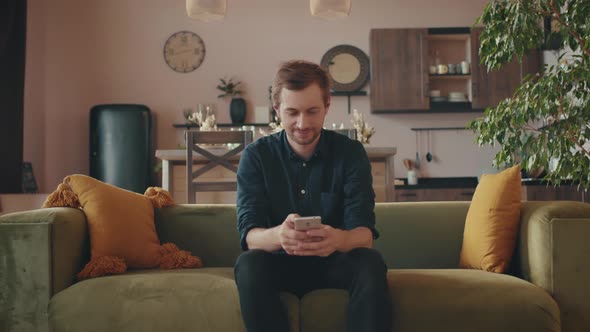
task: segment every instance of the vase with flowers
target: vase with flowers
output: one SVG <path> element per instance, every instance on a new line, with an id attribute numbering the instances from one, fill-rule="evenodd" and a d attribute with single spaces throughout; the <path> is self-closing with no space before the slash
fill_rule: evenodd
<path id="1" fill-rule="evenodd" d="M 206 115 L 200 110 L 194 112 L 190 109 L 186 109 L 184 112 L 185 118 L 188 123 L 196 125 L 202 131 L 216 131 L 217 127 L 215 115 L 213 114 L 210 106 L 205 106 Z"/>
<path id="2" fill-rule="evenodd" d="M 353 111 L 351 122 L 352 123 L 357 135 L 357 139 L 363 144 L 370 144 L 370 139 L 376 131 L 374 128 L 370 126 L 365 122 L 363 113 L 358 112 L 355 108 Z"/>
<path id="3" fill-rule="evenodd" d="M 238 88 L 241 83 L 240 81 L 234 82 L 233 78 L 225 79 L 220 77 L 220 84 L 217 85 L 217 89 L 223 92 L 222 94 L 218 95 L 218 98 L 224 98 L 229 97 L 231 98 L 230 107 L 230 115 L 232 124 L 242 124 L 245 122 L 246 114 L 246 104 L 244 99 L 240 95 L 244 92 Z"/>

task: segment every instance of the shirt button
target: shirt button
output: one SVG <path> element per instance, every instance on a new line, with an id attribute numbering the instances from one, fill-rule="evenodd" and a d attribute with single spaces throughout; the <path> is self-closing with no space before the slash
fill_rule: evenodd
<path id="1" fill-rule="evenodd" d="M 307 165 L 304 161 L 302 165 L 304 167 L 306 167 Z"/>
<path id="2" fill-rule="evenodd" d="M 306 192 L 305 189 L 301 189 L 300 192 L 301 195 L 305 195 Z"/>

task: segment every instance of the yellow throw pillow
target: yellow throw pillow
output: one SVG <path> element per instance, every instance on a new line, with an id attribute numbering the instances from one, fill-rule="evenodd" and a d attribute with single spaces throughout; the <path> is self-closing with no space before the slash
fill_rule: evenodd
<path id="1" fill-rule="evenodd" d="M 126 272 L 127 268 L 134 269 L 154 268 L 158 267 L 167 269 L 185 267 L 198 267 L 202 265 L 200 259 L 186 251 L 180 250 L 174 245 L 169 243 L 161 245 L 155 228 L 154 217 L 154 208 L 172 205 L 173 202 L 168 192 L 159 188 L 148 188 L 144 196 L 100 181 L 88 176 L 76 174 L 67 176 L 57 190 L 48 197 L 43 207 L 67 206 L 72 207 L 81 207 L 85 213 L 89 229 L 91 253 L 91 260 L 77 276 L 82 279 Z"/>
<path id="2" fill-rule="evenodd" d="M 516 165 L 497 174 L 485 174 L 481 177 L 470 205 L 466 219 L 459 265 L 464 268 L 479 269 L 492 272 L 501 273 L 507 271 L 515 247 L 520 217 L 521 197 L 521 181 L 520 166 Z"/>
<path id="3" fill-rule="evenodd" d="M 152 268 L 159 265 L 159 257 L 160 243 L 155 229 L 154 216 L 154 210 L 150 199 L 142 195 L 113 186 L 84 175 L 72 175 L 67 177 L 64 182 L 69 185 L 77 195 L 88 222 L 92 257 L 109 256 L 116 256 L 124 258 L 129 268 Z"/>

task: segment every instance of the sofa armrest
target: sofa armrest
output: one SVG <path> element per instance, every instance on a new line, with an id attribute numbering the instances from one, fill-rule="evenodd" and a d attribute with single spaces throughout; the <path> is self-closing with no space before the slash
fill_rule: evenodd
<path id="1" fill-rule="evenodd" d="M 590 331 L 590 318 L 587 314 L 590 310 L 590 285 L 588 281 L 590 277 L 590 242 L 587 238 L 590 234 L 590 204 L 567 201 L 557 201 L 553 202 L 523 202 L 521 214 L 521 225 L 515 258 L 523 278 L 547 290 L 557 302 L 561 311 L 562 331 L 568 332 L 579 331 Z"/>
<path id="2" fill-rule="evenodd" d="M 81 210 L 70 208 L 50 208 L 7 214 L 0 217 L 0 269 L 1 273 L 0 286 L 0 331 L 47 331 L 47 304 L 52 295 L 71 285 L 75 280 L 75 275 L 88 258 L 89 241 L 85 215 Z"/>

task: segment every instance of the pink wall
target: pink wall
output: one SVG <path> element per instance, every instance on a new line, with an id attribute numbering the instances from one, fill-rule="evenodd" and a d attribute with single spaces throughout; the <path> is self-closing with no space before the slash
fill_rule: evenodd
<path id="1" fill-rule="evenodd" d="M 310 17 L 308 0 L 268 0 L 228 1 L 228 14 L 223 22 L 203 23 L 186 17 L 184 1 L 140 0 L 117 1 L 29 0 L 25 117 L 25 159 L 32 160 L 42 191 L 51 191 L 67 174 L 88 172 L 88 113 L 92 105 L 106 103 L 141 103 L 149 106 L 157 117 L 157 149 L 175 148 L 182 140 L 181 132 L 172 128 L 172 123 L 183 122 L 182 109 L 201 103 L 214 103 L 219 123 L 229 122 L 228 102 L 217 99 L 216 85 L 220 77 L 234 75 L 245 83 L 247 101 L 252 113 L 254 106 L 267 106 L 267 88 L 278 64 L 283 60 L 301 58 L 318 62 L 328 49 L 339 44 L 354 45 L 369 53 L 369 32 L 371 28 L 471 26 L 488 0 L 407 1 L 397 0 L 353 0 L 352 15 L 347 19 L 328 21 Z M 410 127 L 441 126 L 462 126 L 478 114 L 445 114 L 417 115 L 369 114 L 369 97 L 353 97 L 352 107 L 364 112 L 366 120 L 378 130 L 371 142 L 371 146 L 397 146 L 396 177 L 406 176 L 400 160 L 415 157 L 415 137 Z M 430 176 L 477 176 L 484 170 L 491 170 L 492 150 L 476 147 L 473 134 L 467 131 L 433 132 L 433 151 L 438 161 L 429 164 L 423 162 L 423 174 Z M 201 67 L 189 74 L 178 74 L 169 69 L 163 60 L 162 47 L 167 37 L 178 30 L 190 30 L 200 35 L 207 47 L 207 55 Z M 335 97 L 326 123 L 350 124 L 345 97 Z"/>

